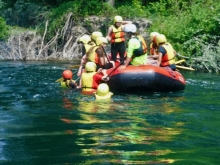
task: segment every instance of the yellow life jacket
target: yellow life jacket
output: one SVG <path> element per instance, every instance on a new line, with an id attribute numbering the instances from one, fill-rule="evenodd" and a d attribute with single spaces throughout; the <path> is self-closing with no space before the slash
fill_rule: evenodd
<path id="1" fill-rule="evenodd" d="M 76 83 L 75 80 L 65 80 L 67 81 L 62 81 L 60 82 L 61 86 L 61 87 L 66 88 L 71 88 L 70 84 L 69 86 L 70 82 Z"/>
<path id="2" fill-rule="evenodd" d="M 95 46 L 95 43 L 91 42 L 93 43 L 89 43 L 85 44 L 84 45 L 86 52 L 87 53 L 90 49 L 90 48 Z"/>
<path id="3" fill-rule="evenodd" d="M 117 28 L 113 25 L 110 27 L 112 27 L 112 31 L 110 35 L 111 37 L 111 43 L 115 43 L 124 42 L 125 41 L 124 32 L 121 26 Z"/>
<path id="4" fill-rule="evenodd" d="M 101 65 L 101 64 L 98 54 L 97 55 L 96 50 L 97 48 L 98 50 L 99 46 L 94 46 L 92 47 L 91 47 L 87 54 L 87 57 L 88 61 L 94 62 L 95 63 Z"/>
<path id="5" fill-rule="evenodd" d="M 94 88 L 94 84 L 93 77 L 96 73 L 97 72 L 88 72 L 90 73 L 85 72 L 83 73 L 82 74 L 82 78 L 81 76 L 82 82 L 82 91 L 93 91 L 95 89 L 97 88 Z"/>
<path id="6" fill-rule="evenodd" d="M 162 57 L 161 66 L 168 66 L 174 64 L 175 64 L 175 57 L 174 50 L 171 44 L 170 43 L 166 43 L 160 46 L 163 46 L 167 53 Z"/>
<path id="7" fill-rule="evenodd" d="M 96 93 L 98 92 L 95 93 L 95 97 L 97 100 L 106 99 L 110 99 L 113 94 L 113 93 L 110 92 L 104 96 L 101 96 Z"/>

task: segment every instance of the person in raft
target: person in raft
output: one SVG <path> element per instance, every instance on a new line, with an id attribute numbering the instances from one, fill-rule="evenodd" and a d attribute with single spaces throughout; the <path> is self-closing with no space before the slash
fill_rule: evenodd
<path id="1" fill-rule="evenodd" d="M 108 40 L 104 37 L 94 37 L 92 38 L 96 38 L 92 40 L 95 40 L 96 46 L 91 47 L 89 51 L 87 53 L 87 61 L 91 61 L 95 63 L 97 66 L 97 70 L 101 68 L 104 69 L 108 69 L 114 67 L 115 65 L 114 61 L 110 61 L 110 60 L 105 52 L 105 48 L 104 47 L 108 44 Z"/>
<path id="2" fill-rule="evenodd" d="M 150 47 L 150 55 L 158 55 L 158 47 L 156 41 L 156 36 L 160 34 L 157 32 L 151 32 L 150 35 L 150 42 L 151 40 Z"/>
<path id="3" fill-rule="evenodd" d="M 137 35 L 137 30 L 136 25 L 132 24 L 127 24 L 124 29 L 125 32 L 129 39 L 128 43 L 127 56 L 127 57 L 124 64 L 119 67 L 119 70 L 121 70 L 127 67 L 129 64 L 137 66 L 138 65 L 142 65 L 146 64 L 147 54 L 147 45 L 144 39 L 139 35 Z"/>
<path id="4" fill-rule="evenodd" d="M 109 86 L 105 83 L 101 83 L 101 85 L 100 83 L 97 89 L 97 92 L 94 92 L 95 97 L 97 100 L 110 99 L 113 94 L 113 92 L 112 94 L 109 90 Z"/>
<path id="5" fill-rule="evenodd" d="M 166 35 L 160 34 L 156 36 L 156 42 L 158 46 L 158 51 L 157 66 L 166 67 L 166 66 L 170 67 L 174 72 L 176 69 L 175 60 L 176 52 L 173 48 L 171 44 L 167 42 L 167 40 L 165 36 Z"/>
<path id="6" fill-rule="evenodd" d="M 86 54 L 91 47 L 95 45 L 94 41 L 93 43 L 90 36 L 86 34 L 82 36 L 81 36 L 78 41 L 78 42 L 76 43 L 81 44 L 82 50 L 81 49 L 82 53 L 82 57 L 80 66 L 77 73 L 77 76 L 81 76 L 82 72 L 86 62 Z"/>
<path id="7" fill-rule="evenodd" d="M 82 92 L 86 94 L 93 94 L 93 92 L 96 92 L 98 86 L 101 82 L 102 81 L 107 81 L 110 79 L 107 77 L 106 70 L 101 69 L 100 68 L 98 72 L 96 72 L 96 64 L 93 62 L 87 62 L 85 66 L 85 72 L 83 72 L 80 81 L 80 85 L 78 85 L 82 88 Z"/>
<path id="8" fill-rule="evenodd" d="M 103 36 L 103 34 L 101 32 L 97 31 L 96 31 L 92 33 L 90 38 L 90 36 L 87 36 L 85 35 L 80 38 L 78 43 L 80 43 L 84 42 L 89 44 L 83 44 L 84 46 L 82 47 L 85 47 L 85 55 L 83 52 L 83 48 L 82 51 L 83 57 L 82 57 L 79 69 L 78 70 L 77 76 L 79 77 L 81 76 L 86 63 L 88 61 L 87 58 L 87 54 L 88 52 L 91 48 L 96 46 L 95 40 L 99 37 Z"/>
<path id="9" fill-rule="evenodd" d="M 70 88 L 74 88 L 72 89 L 78 88 L 78 87 L 77 83 L 73 80 L 72 81 L 73 74 L 71 70 L 64 70 L 62 74 L 62 81 L 60 81 L 61 87 Z"/>
<path id="10" fill-rule="evenodd" d="M 150 47 L 150 54 L 147 59 L 147 64 L 155 65 L 155 66 L 157 65 L 158 51 L 158 47 L 156 43 L 156 36 L 160 34 L 157 32 L 151 32 L 150 35 L 150 42 L 151 40 Z"/>
<path id="11" fill-rule="evenodd" d="M 111 25 L 108 30 L 106 38 L 111 42 L 111 59 L 115 62 L 116 62 L 116 58 L 118 53 L 119 53 L 120 59 L 120 63 L 124 63 L 124 57 L 126 49 L 125 40 L 124 31 L 124 27 L 126 24 L 130 24 L 133 22 L 129 21 L 123 21 L 122 17 L 120 16 L 115 16 L 114 19 L 114 25 Z"/>

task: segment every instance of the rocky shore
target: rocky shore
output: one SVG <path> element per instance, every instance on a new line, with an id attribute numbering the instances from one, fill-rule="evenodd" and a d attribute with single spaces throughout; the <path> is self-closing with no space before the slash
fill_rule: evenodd
<path id="1" fill-rule="evenodd" d="M 66 18 L 66 22 L 62 29 L 57 29 L 56 33 L 53 38 L 48 41 L 46 39 L 48 31 L 48 27 L 50 26 L 49 22 L 45 22 L 45 29 L 43 35 L 38 34 L 37 30 L 33 31 L 26 31 L 18 33 L 12 34 L 9 39 L 5 42 L 0 42 L 0 59 L 5 60 L 57 60 L 55 61 L 63 60 L 61 61 L 67 60 L 67 61 L 81 58 L 80 46 L 77 43 L 78 38 L 85 34 L 90 34 L 94 31 L 102 31 L 105 36 L 107 31 L 107 30 L 112 21 L 110 18 L 99 17 L 95 16 L 90 16 L 79 22 L 74 22 L 72 17 L 72 13 L 69 13 Z M 149 45 L 149 34 L 145 31 L 151 26 L 151 22 L 143 18 L 138 18 L 131 21 L 138 26 L 138 32 L 144 37 Z"/>

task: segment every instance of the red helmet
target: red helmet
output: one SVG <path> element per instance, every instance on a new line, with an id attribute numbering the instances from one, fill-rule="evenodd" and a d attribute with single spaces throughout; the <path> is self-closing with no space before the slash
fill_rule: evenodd
<path id="1" fill-rule="evenodd" d="M 73 75 L 71 70 L 67 70 L 63 71 L 62 75 L 64 79 L 72 79 L 72 77 Z"/>

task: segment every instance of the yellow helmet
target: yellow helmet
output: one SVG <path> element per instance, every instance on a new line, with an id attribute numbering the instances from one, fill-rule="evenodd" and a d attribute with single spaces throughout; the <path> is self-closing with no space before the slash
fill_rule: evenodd
<path id="1" fill-rule="evenodd" d="M 103 37 L 98 37 L 96 40 L 96 45 L 99 45 L 97 46 L 104 44 L 102 43 L 108 44 L 108 42 L 107 38 Z"/>
<path id="2" fill-rule="evenodd" d="M 166 35 L 160 34 L 156 36 L 156 42 L 158 46 L 161 42 L 162 43 L 167 42 L 167 40 L 165 36 Z"/>
<path id="3" fill-rule="evenodd" d="M 97 94 L 100 96 L 104 96 L 109 93 L 109 87 L 106 83 L 102 83 L 98 86 L 97 90 Z"/>
<path id="4" fill-rule="evenodd" d="M 95 42 L 98 37 L 102 37 L 103 35 L 101 32 L 97 31 L 96 31 L 92 33 L 91 37 L 92 41 L 93 39 Z"/>
<path id="5" fill-rule="evenodd" d="M 84 42 L 82 43 L 87 44 L 90 40 L 91 42 L 91 37 L 88 35 L 82 35 L 84 36 L 80 37 L 79 42 Z"/>
<path id="6" fill-rule="evenodd" d="M 107 99 L 112 98 L 110 97 L 114 94 L 110 92 L 109 91 L 109 87 L 106 83 L 103 83 L 99 84 L 99 85 L 97 89 L 97 92 L 95 94 L 96 99 Z"/>
<path id="7" fill-rule="evenodd" d="M 86 71 L 89 72 L 95 72 L 96 70 L 96 64 L 93 62 L 87 62 L 85 66 Z"/>
<path id="8" fill-rule="evenodd" d="M 114 19 L 114 23 L 118 22 L 122 22 L 123 20 L 121 16 L 115 16 Z"/>
<path id="9" fill-rule="evenodd" d="M 153 41 L 154 37 L 160 34 L 157 32 L 151 32 L 150 35 L 150 40 Z"/>

